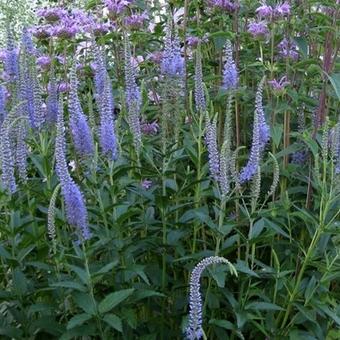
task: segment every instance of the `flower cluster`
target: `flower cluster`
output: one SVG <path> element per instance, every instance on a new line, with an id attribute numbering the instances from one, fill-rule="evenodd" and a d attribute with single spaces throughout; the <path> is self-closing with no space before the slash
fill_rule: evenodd
<path id="1" fill-rule="evenodd" d="M 45 23 L 32 27 L 31 32 L 39 39 L 45 39 L 51 37 L 55 37 L 63 39 L 70 39 L 76 36 L 76 34 L 89 32 L 95 35 L 101 35 L 106 33 L 115 28 L 114 25 L 110 23 L 103 22 L 99 22 L 94 16 L 79 9 L 68 10 L 58 7 L 52 7 L 50 8 L 38 10 L 38 15 L 44 19 Z"/>
<path id="2" fill-rule="evenodd" d="M 127 7 L 132 3 L 133 3 L 133 0 L 104 0 L 103 2 L 110 14 L 115 16 L 121 14 L 125 9 Z"/>
<path id="3" fill-rule="evenodd" d="M 264 18 L 270 20 L 278 19 L 286 17 L 290 15 L 291 7 L 287 1 L 281 2 L 277 4 L 277 5 L 273 7 L 267 4 L 265 0 L 261 0 L 261 6 L 256 9 L 256 13 L 260 18 Z"/>
<path id="4" fill-rule="evenodd" d="M 286 59 L 286 58 L 289 59 L 296 60 L 300 57 L 299 56 L 297 49 L 297 45 L 290 39 L 288 39 L 284 38 L 278 45 L 279 56 Z"/>
<path id="5" fill-rule="evenodd" d="M 214 9 L 225 10 L 229 12 L 234 12 L 238 7 L 237 3 L 234 2 L 229 0 L 208 0 L 208 1 L 207 5 Z"/>
<path id="6" fill-rule="evenodd" d="M 280 95 L 284 93 L 285 87 L 289 85 L 290 83 L 291 82 L 287 81 L 287 77 L 285 75 L 278 80 L 274 79 L 268 82 L 272 87 L 276 95 Z"/>
<path id="7" fill-rule="evenodd" d="M 148 16 L 146 12 L 144 12 L 140 14 L 133 14 L 124 18 L 124 24 L 131 29 L 136 29 L 141 28 L 144 24 L 147 19 L 148 21 Z"/>
<path id="8" fill-rule="evenodd" d="M 253 37 L 254 38 L 267 38 L 269 34 L 269 31 L 267 23 L 264 21 L 260 21 L 258 22 L 252 22 L 248 24 L 248 31 Z"/>
<path id="9" fill-rule="evenodd" d="M 197 264 L 194 268 L 191 274 L 190 279 L 190 285 L 189 308 L 189 319 L 188 326 L 186 330 L 186 338 L 189 340 L 199 340 L 203 338 L 202 317 L 202 298 L 200 290 L 200 279 L 204 270 L 209 266 L 215 264 L 221 264 L 223 263 L 228 265 L 230 270 L 233 274 L 237 275 L 237 272 L 228 260 L 222 257 L 216 256 L 212 256 L 204 259 Z"/>
<path id="10" fill-rule="evenodd" d="M 148 122 L 143 122 L 141 125 L 141 132 L 146 135 L 156 135 L 159 131 L 159 123 L 158 125 L 157 121 L 154 121 L 150 123 Z"/>

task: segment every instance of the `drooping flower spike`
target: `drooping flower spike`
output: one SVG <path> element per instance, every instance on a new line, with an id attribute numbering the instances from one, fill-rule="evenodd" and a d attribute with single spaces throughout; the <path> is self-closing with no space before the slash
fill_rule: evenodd
<path id="1" fill-rule="evenodd" d="M 202 326 L 202 298 L 200 290 L 200 279 L 203 272 L 208 266 L 215 264 L 221 264 L 223 263 L 229 265 L 230 273 L 237 276 L 237 272 L 233 265 L 226 259 L 222 257 L 216 256 L 211 256 L 213 257 L 208 257 L 199 262 L 192 271 L 190 279 L 190 286 L 189 309 L 189 319 L 188 326 L 186 330 L 186 340 L 199 340 L 203 338 L 204 332 Z"/>

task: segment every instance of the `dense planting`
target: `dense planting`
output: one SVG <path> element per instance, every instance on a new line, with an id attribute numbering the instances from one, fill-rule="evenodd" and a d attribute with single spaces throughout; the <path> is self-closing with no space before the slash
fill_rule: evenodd
<path id="1" fill-rule="evenodd" d="M 0 209 L 0 338 L 10 339 L 340 339 L 340 127 L 339 0 L 261 1 L 196 0 L 188 1 L 91 0 L 36 7 L 33 17 L 25 20 L 10 2 L 0 3 L 4 19 L 2 48 L 0 54 Z"/>

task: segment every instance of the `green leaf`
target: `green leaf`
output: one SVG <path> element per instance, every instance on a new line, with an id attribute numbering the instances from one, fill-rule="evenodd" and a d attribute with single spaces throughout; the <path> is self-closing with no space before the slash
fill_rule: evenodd
<path id="1" fill-rule="evenodd" d="M 261 310 L 276 311 L 280 311 L 284 309 L 275 304 L 266 302 L 252 302 L 245 307 L 245 309 Z"/>
<path id="2" fill-rule="evenodd" d="M 162 293 L 152 290 L 139 290 L 135 295 L 135 301 L 136 301 L 151 297 L 164 297 L 167 296 Z"/>
<path id="3" fill-rule="evenodd" d="M 332 85 L 339 100 L 340 100 L 340 73 L 335 73 L 331 75 L 326 74 Z"/>
<path id="4" fill-rule="evenodd" d="M 241 272 L 249 275 L 255 277 L 259 277 L 259 276 L 256 272 L 252 271 L 244 261 L 238 260 L 237 259 L 237 263 L 235 265 L 236 270 L 239 272 Z"/>
<path id="5" fill-rule="evenodd" d="M 74 300 L 76 304 L 88 314 L 93 315 L 97 314 L 96 313 L 96 307 L 95 303 L 89 294 L 83 293 L 78 292 L 73 295 Z"/>
<path id="6" fill-rule="evenodd" d="M 265 220 L 261 218 L 261 219 L 255 222 L 249 235 L 249 239 L 251 239 L 255 238 L 259 236 L 263 230 L 265 226 Z"/>
<path id="7" fill-rule="evenodd" d="M 88 320 L 92 318 L 92 316 L 88 314 L 84 313 L 73 316 L 71 319 L 70 319 L 67 325 L 67 329 L 69 330 L 77 326 L 79 326 L 81 325 Z"/>
<path id="8" fill-rule="evenodd" d="M 115 292 L 114 292 L 105 297 L 99 304 L 99 312 L 103 314 L 109 311 L 126 299 L 133 293 L 134 289 L 124 289 L 126 290 L 122 290 Z"/>
<path id="9" fill-rule="evenodd" d="M 69 268 L 77 274 L 77 275 L 84 284 L 88 285 L 90 280 L 90 279 L 86 271 L 83 269 L 77 266 L 73 265 L 69 265 Z"/>
<path id="10" fill-rule="evenodd" d="M 226 320 L 211 319 L 209 322 L 209 324 L 215 325 L 222 328 L 229 330 L 234 330 L 235 328 L 235 326 L 230 322 Z"/>
<path id="11" fill-rule="evenodd" d="M 74 289 L 79 291 L 86 292 L 87 290 L 88 289 L 79 283 L 71 281 L 63 281 L 61 282 L 56 282 L 49 285 L 52 287 L 58 287 Z"/>
<path id="12" fill-rule="evenodd" d="M 122 324 L 122 320 L 117 316 L 113 314 L 106 314 L 103 319 L 103 320 L 113 328 L 122 333 L 123 331 Z"/>

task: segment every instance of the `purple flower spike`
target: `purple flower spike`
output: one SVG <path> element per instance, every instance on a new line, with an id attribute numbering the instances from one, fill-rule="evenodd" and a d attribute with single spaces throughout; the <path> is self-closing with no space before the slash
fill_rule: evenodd
<path id="1" fill-rule="evenodd" d="M 210 174 L 216 182 L 218 182 L 220 177 L 220 156 L 218 151 L 217 140 L 217 133 L 216 129 L 217 121 L 217 117 L 214 118 L 212 122 L 211 122 L 209 117 L 207 113 L 206 116 L 206 135 L 205 137 L 208 151 L 209 165 Z"/>
<path id="2" fill-rule="evenodd" d="M 70 128 L 75 148 L 77 152 L 80 156 L 85 156 L 92 155 L 94 151 L 94 146 L 92 134 L 91 130 L 88 124 L 87 119 L 81 107 L 81 104 L 77 93 L 78 87 L 78 82 L 76 72 L 76 65 L 73 65 L 70 75 L 70 92 L 68 104 L 70 116 Z"/>
<path id="3" fill-rule="evenodd" d="M 203 338 L 204 331 L 202 327 L 202 301 L 200 281 L 202 274 L 207 267 L 214 264 L 227 264 L 233 274 L 237 275 L 236 269 L 232 266 L 228 260 L 222 257 L 216 256 L 212 256 L 204 259 L 197 264 L 194 268 L 191 274 L 190 279 L 190 285 L 189 308 L 189 319 L 188 326 L 186 330 L 186 340 L 199 340 Z"/>
<path id="4" fill-rule="evenodd" d="M 64 199 L 66 211 L 67 220 L 70 225 L 74 226 L 78 229 L 84 240 L 90 239 L 91 235 L 87 221 L 87 212 L 83 196 L 79 188 L 70 176 L 67 165 L 65 151 L 66 147 L 64 133 L 64 122 L 62 109 L 62 105 L 59 105 L 59 109 L 57 123 L 57 131 L 55 151 L 56 157 L 56 171 L 59 178 Z"/>
<path id="5" fill-rule="evenodd" d="M 240 182 L 243 183 L 248 181 L 256 174 L 261 159 L 261 155 L 264 149 L 266 144 L 269 140 L 270 136 L 269 131 L 269 127 L 265 120 L 264 110 L 262 103 L 262 97 L 263 89 L 265 78 L 263 78 L 260 83 L 256 95 L 256 100 L 254 117 L 253 130 L 253 136 L 251 150 L 249 159 L 245 167 L 241 170 L 240 177 Z"/>
<path id="6" fill-rule="evenodd" d="M 238 77 L 238 73 L 232 54 L 232 49 L 231 42 L 228 40 L 226 44 L 225 52 L 226 54 L 226 62 L 224 66 L 223 77 L 223 82 L 222 87 L 226 90 L 231 90 L 236 88 L 238 84 L 239 79 Z"/>
<path id="7" fill-rule="evenodd" d="M 1 173 L 2 186 L 11 193 L 15 192 L 17 187 L 14 174 L 15 170 L 15 162 L 12 151 L 13 147 L 11 140 L 11 135 L 10 137 L 11 132 L 8 125 L 11 123 L 6 120 L 3 124 L 1 128 L 0 135 L 0 142 L 1 150 L 0 148 L 1 165 L 2 175 Z"/>
<path id="8" fill-rule="evenodd" d="M 202 59 L 200 50 L 199 49 L 196 53 L 195 75 L 195 98 L 196 110 L 199 112 L 204 112 L 206 109 L 206 100 L 205 96 L 203 79 L 202 66 Z"/>
<path id="9" fill-rule="evenodd" d="M 163 75 L 170 77 L 183 77 L 185 73 L 185 68 L 184 59 L 181 54 L 180 43 L 177 33 L 172 27 L 171 22 L 167 26 L 166 31 L 165 42 L 165 46 L 162 57 L 161 67 L 161 71 Z"/>

